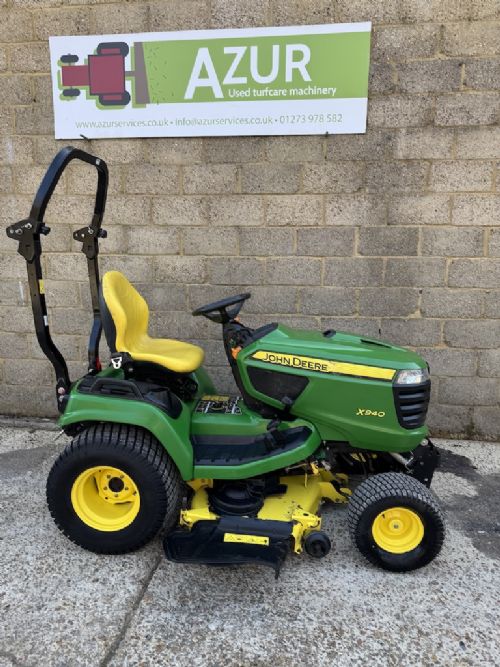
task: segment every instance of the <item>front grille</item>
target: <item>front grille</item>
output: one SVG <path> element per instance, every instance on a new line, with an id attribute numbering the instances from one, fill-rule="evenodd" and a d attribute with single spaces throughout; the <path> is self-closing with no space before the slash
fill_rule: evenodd
<path id="1" fill-rule="evenodd" d="M 431 382 L 429 381 L 423 384 L 411 386 L 394 386 L 394 392 L 395 406 L 399 424 L 406 429 L 413 429 L 422 426 L 425 422 L 430 398 Z"/>

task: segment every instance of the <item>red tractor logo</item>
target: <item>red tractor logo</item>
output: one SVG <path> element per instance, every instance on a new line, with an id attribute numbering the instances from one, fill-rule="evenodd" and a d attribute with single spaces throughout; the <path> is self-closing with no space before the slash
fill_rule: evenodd
<path id="1" fill-rule="evenodd" d="M 130 95 L 125 86 L 126 76 L 133 74 L 125 71 L 125 59 L 130 51 L 127 44 L 123 42 L 104 42 L 97 46 L 96 53 L 87 57 L 85 64 L 75 65 L 79 60 L 78 56 L 70 54 L 63 55 L 60 59 L 61 63 L 61 78 L 62 96 L 68 100 L 78 97 L 83 89 L 87 89 L 89 96 L 97 97 L 101 106 L 126 106 L 130 101 Z"/>

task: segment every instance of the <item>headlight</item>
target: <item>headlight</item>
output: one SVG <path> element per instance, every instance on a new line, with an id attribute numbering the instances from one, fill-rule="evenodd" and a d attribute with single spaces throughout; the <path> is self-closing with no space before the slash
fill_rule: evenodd
<path id="1" fill-rule="evenodd" d="M 430 380 L 430 376 L 429 372 L 427 368 L 423 369 L 400 370 L 395 377 L 394 384 L 399 385 L 415 385 L 424 383 Z"/>

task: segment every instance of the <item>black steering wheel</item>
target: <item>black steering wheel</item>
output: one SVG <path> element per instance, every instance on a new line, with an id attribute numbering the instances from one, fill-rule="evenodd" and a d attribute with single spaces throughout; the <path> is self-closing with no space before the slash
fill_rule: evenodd
<path id="1" fill-rule="evenodd" d="M 237 316 L 241 309 L 245 301 L 251 297 L 251 293 L 244 293 L 234 296 L 225 298 L 218 301 L 207 304 L 192 311 L 192 315 L 195 316 L 203 315 L 213 322 L 224 324 L 229 322 Z M 229 306 L 234 306 L 234 308 L 228 310 Z"/>

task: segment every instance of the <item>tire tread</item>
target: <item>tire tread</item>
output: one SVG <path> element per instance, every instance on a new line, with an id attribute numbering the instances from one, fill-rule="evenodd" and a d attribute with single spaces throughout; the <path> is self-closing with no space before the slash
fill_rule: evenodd
<path id="1" fill-rule="evenodd" d="M 138 461 L 146 462 L 154 468 L 161 480 L 161 484 L 157 486 L 157 500 L 161 508 L 160 514 L 166 518 L 146 534 L 141 540 L 132 547 L 113 551 L 113 553 L 126 553 L 141 548 L 156 534 L 163 524 L 166 528 L 170 528 L 178 519 L 183 495 L 181 478 L 173 461 L 161 444 L 149 431 L 131 425 L 115 423 L 95 423 L 73 438 L 53 464 L 47 483 L 47 499 L 51 516 L 60 530 L 72 541 L 78 544 L 77 540 L 61 525 L 51 506 L 51 496 L 54 491 L 51 487 L 51 478 L 53 474 L 57 475 L 59 469 L 64 466 L 69 458 L 86 458 L 89 448 L 101 443 L 109 447 L 115 447 L 124 451 L 132 458 Z M 98 553 L 111 553 L 108 549 L 97 547 L 92 550 Z M 166 493 L 162 493 L 161 485 L 162 485 Z"/>
<path id="2" fill-rule="evenodd" d="M 389 472 L 374 475 L 363 481 L 355 490 L 350 498 L 348 506 L 348 526 L 351 537 L 356 544 L 360 548 L 357 533 L 359 523 L 364 513 L 375 503 L 391 497 L 398 498 L 406 498 L 419 501 L 428 507 L 441 529 L 430 561 L 438 554 L 444 541 L 445 533 L 444 515 L 435 496 L 430 489 L 414 478 L 404 473 Z M 362 554 L 373 564 L 382 565 L 375 554 L 365 549 L 360 549 Z"/>

